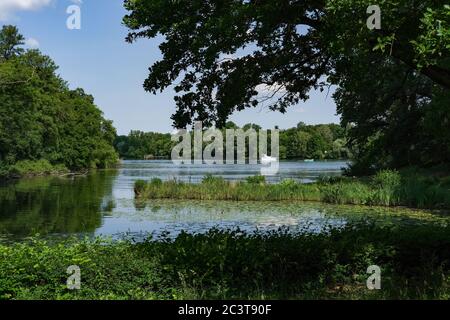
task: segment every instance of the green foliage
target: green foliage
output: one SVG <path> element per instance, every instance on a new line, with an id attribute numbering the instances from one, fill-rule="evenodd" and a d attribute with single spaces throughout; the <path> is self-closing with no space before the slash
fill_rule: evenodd
<path id="1" fill-rule="evenodd" d="M 0 299 L 249 299 L 449 299 L 450 227 L 438 225 L 389 227 L 350 225 L 339 229 L 332 229 L 323 233 L 302 233 L 294 234 L 281 230 L 276 232 L 247 234 L 238 230 L 219 231 L 214 229 L 204 234 L 193 234 L 182 233 L 174 239 L 167 236 L 138 243 L 126 241 L 112 242 L 105 240 L 68 240 L 61 243 L 49 243 L 39 240 L 0 246 Z M 367 266 L 375 264 L 382 268 L 383 290 L 366 290 Z M 70 290 L 66 289 L 67 269 L 71 265 L 78 265 L 81 269 L 81 290 Z"/>
<path id="2" fill-rule="evenodd" d="M 338 125 L 334 124 L 306 125 L 300 122 L 297 127 L 285 130 L 280 130 L 280 159 L 348 159 L 353 156 L 347 146 L 345 129 Z"/>
<path id="3" fill-rule="evenodd" d="M 74 179 L 56 176 L 41 176 L 30 179 L 15 179 L 7 182 L 0 190 L 0 209 L 4 213 L 0 215 L 0 235 L 11 235 L 10 239 L 21 239 L 31 235 L 38 234 L 45 236 L 52 234 L 72 234 L 93 233 L 101 226 L 104 213 L 112 210 L 115 202 L 111 200 L 112 188 L 117 173 L 116 169 L 98 172 Z M 42 175 L 41 167 L 38 174 Z M 52 172 L 51 173 L 61 174 L 62 172 Z"/>
<path id="4" fill-rule="evenodd" d="M 428 7 L 421 20 L 420 31 L 419 36 L 416 40 L 411 42 L 414 46 L 419 67 L 427 67 L 431 65 L 438 65 L 442 59 L 442 58 L 450 56 L 450 5 L 445 4 L 441 7 L 429 8 Z"/>
<path id="5" fill-rule="evenodd" d="M 152 278 L 152 263 L 146 259 L 137 259 L 135 252 L 130 251 L 130 245 L 118 243 L 113 245 L 111 242 L 98 240 L 94 242 L 87 241 L 63 243 L 55 245 L 50 245 L 43 241 L 36 240 L 30 243 L 16 244 L 12 247 L 0 246 L 0 252 L 2 268 L 0 278 L 0 298 L 5 299 L 84 299 L 88 298 L 92 299 L 96 297 L 104 299 L 141 299 L 141 288 L 147 287 Z M 67 268 L 71 265 L 77 265 L 81 268 L 84 284 L 82 292 L 71 291 L 66 288 Z"/>
<path id="6" fill-rule="evenodd" d="M 401 184 L 401 176 L 399 172 L 398 171 L 390 170 L 380 170 L 373 178 L 373 183 L 377 186 L 381 187 L 382 188 L 396 188 L 400 186 Z"/>
<path id="7" fill-rule="evenodd" d="M 350 180 L 350 178 L 346 176 L 336 176 L 320 175 L 317 180 L 317 183 L 322 184 L 331 184 L 348 181 Z"/>
<path id="8" fill-rule="evenodd" d="M 348 142 L 356 161 L 352 167 L 352 174 L 371 174 L 383 168 L 399 168 L 412 165 L 429 166 L 450 162 L 449 123 L 448 115 L 450 103 L 448 90 L 450 86 L 449 24 L 450 8 L 446 1 L 381 0 L 376 3 L 381 9 L 381 30 L 367 29 L 367 8 L 375 3 L 369 0 L 291 1 L 227 1 L 219 3 L 200 1 L 180 1 L 172 2 L 132 0 L 124 2 L 128 13 L 123 20 L 130 31 L 127 41 L 132 42 L 140 38 L 153 38 L 160 34 L 165 38 L 161 46 L 162 59 L 154 63 L 144 84 L 147 91 L 155 93 L 175 83 L 177 110 L 172 118 L 176 127 L 184 127 L 196 119 L 222 127 L 233 112 L 255 107 L 263 100 L 270 110 L 285 112 L 288 107 L 307 99 L 311 89 L 327 90 L 327 85 L 335 85 L 337 89 L 334 96 L 343 127 L 350 130 L 348 136 L 329 139 L 325 128 L 320 134 L 312 134 L 306 130 L 288 132 L 290 137 L 280 137 L 283 141 L 280 148 L 282 158 L 348 158 L 348 151 L 344 147 Z M 261 97 L 261 86 L 269 88 L 269 97 Z"/>
<path id="9" fill-rule="evenodd" d="M 147 184 L 147 182 L 143 180 L 136 180 L 134 184 L 134 191 L 136 195 L 138 195 L 142 193 L 145 188 Z M 151 183 L 153 185 L 157 185 L 153 183 L 153 180 Z"/>
<path id="10" fill-rule="evenodd" d="M 0 61 L 9 59 L 21 54 L 25 51 L 20 46 L 24 45 L 25 38 L 20 34 L 18 29 L 14 26 L 8 25 L 4 25 L 0 32 Z"/>
<path id="11" fill-rule="evenodd" d="M 95 106 L 93 97 L 85 93 L 82 89 L 70 90 L 65 82 L 56 73 L 57 67 L 53 61 L 36 50 L 20 50 L 21 41 L 8 40 L 15 44 L 8 47 L 5 59 L 0 60 L 0 164 L 5 167 L 13 165 L 19 161 L 29 160 L 30 161 L 45 160 L 54 165 L 62 165 L 71 170 L 78 170 L 88 168 L 106 168 L 115 165 L 117 161 L 117 155 L 112 146 L 116 134 L 111 122 L 104 119 L 101 111 Z M 17 34 L 15 27 L 5 27 L 0 34 L 0 47 L 4 37 L 11 38 L 8 30 L 14 29 Z"/>
<path id="12" fill-rule="evenodd" d="M 367 7 L 374 4 L 369 0 L 295 1 L 227 1 L 218 3 L 199 1 L 160 1 L 128 0 L 123 4 L 128 12 L 123 21 L 130 31 L 126 41 L 133 42 L 141 38 L 153 38 L 161 34 L 165 39 L 161 45 L 162 59 L 154 63 L 149 69 L 150 73 L 144 84 L 145 90 L 155 93 L 175 83 L 177 111 L 172 117 L 177 127 L 185 127 L 195 119 L 223 126 L 234 111 L 255 107 L 263 99 L 258 91 L 259 86 L 270 87 L 272 96 L 263 100 L 270 109 L 285 112 L 288 107 L 308 98 L 308 92 L 313 88 L 325 89 L 324 76 L 336 76 L 343 81 L 347 76 L 334 68 L 334 64 L 344 62 L 350 58 L 363 61 L 369 66 L 375 66 L 372 59 L 367 59 L 367 54 L 372 54 L 375 58 L 386 61 L 393 57 L 407 66 L 411 72 L 419 71 L 445 88 L 450 88 L 448 57 L 448 7 L 444 1 L 379 0 L 377 4 L 382 8 L 382 30 L 369 30 L 366 25 Z"/>
<path id="13" fill-rule="evenodd" d="M 248 177 L 246 182 L 228 182 L 222 179 L 211 176 L 207 176 L 201 184 L 192 184 L 174 181 L 168 181 L 157 185 L 149 184 L 139 187 L 139 192 L 135 195 L 140 199 L 185 199 L 208 200 L 259 201 L 322 201 L 326 203 L 383 206 L 397 206 L 401 205 L 420 208 L 450 208 L 450 188 L 446 179 L 439 178 L 431 179 L 422 174 L 406 171 L 401 173 L 387 170 L 377 173 L 372 179 L 352 179 L 344 177 L 338 178 L 322 178 L 317 183 L 307 184 L 298 183 L 292 180 L 285 180 L 278 184 L 266 184 L 263 176 Z"/>
<path id="14" fill-rule="evenodd" d="M 288 188 L 294 188 L 296 187 L 298 183 L 293 179 L 284 179 L 280 182 L 280 186 Z"/>
<path id="15" fill-rule="evenodd" d="M 322 201 L 329 203 L 340 204 L 371 205 L 369 204 L 378 205 L 383 205 L 380 203 L 371 203 L 370 201 L 373 190 L 367 185 L 363 183 L 359 182 L 345 183 L 340 182 L 334 184 L 324 185 L 321 187 Z"/>
<path id="16" fill-rule="evenodd" d="M 338 112 L 341 116 L 342 125 L 348 128 L 348 136 L 349 146 L 353 152 L 355 162 L 351 165 L 351 175 L 372 174 L 379 170 L 387 168 L 400 168 L 415 165 L 426 167 L 450 162 L 448 113 L 450 109 L 450 95 L 448 91 L 432 83 L 427 77 L 411 71 L 408 67 L 392 59 L 381 59 L 373 53 L 367 53 L 366 58 L 354 57 L 343 59 L 336 67 L 336 71 L 347 76 L 340 78 L 336 77 L 332 80 L 339 87 L 334 94 Z"/>
<path id="17" fill-rule="evenodd" d="M 255 175 L 257 176 L 250 176 L 246 178 L 246 182 L 250 184 L 262 185 L 266 183 L 266 180 L 264 176 L 260 175 Z"/>
<path id="18" fill-rule="evenodd" d="M 151 132 L 146 133 L 139 131 L 131 131 L 128 136 L 119 136 L 114 140 L 114 145 L 121 158 L 130 159 L 144 159 L 147 157 L 151 159 L 155 157 L 170 158 L 172 148 L 174 144 L 171 140 L 170 134 L 155 133 Z"/>
<path id="19" fill-rule="evenodd" d="M 206 174 L 202 180 L 202 184 L 211 185 L 216 185 L 225 184 L 225 179 L 222 177 L 218 177 L 211 174 Z"/>
<path id="20" fill-rule="evenodd" d="M 350 151 L 347 147 L 347 143 L 345 129 L 336 124 L 331 124 L 309 125 L 303 124 L 293 128 L 285 130 L 280 130 L 279 134 L 280 144 L 280 159 L 348 159 L 352 156 Z M 121 158 L 130 159 L 139 159 L 170 158 L 172 149 L 176 143 L 171 141 L 170 134 L 155 133 L 151 132 L 146 133 L 139 131 L 131 131 L 128 136 L 119 136 L 114 140 L 114 145 Z M 248 123 L 241 128 L 246 132 L 248 129 L 261 130 L 260 126 Z M 240 129 L 235 123 L 228 123 L 223 130 L 222 135 L 226 138 L 225 129 Z M 246 140 L 246 152 L 248 157 L 248 140 Z M 269 134 L 268 139 L 268 144 L 270 147 L 270 140 L 271 136 Z M 206 143 L 202 146 L 205 147 Z"/>
<path id="21" fill-rule="evenodd" d="M 162 185 L 162 180 L 158 178 L 152 178 L 150 181 L 151 184 L 154 185 L 159 186 L 157 185 Z"/>
<path id="22" fill-rule="evenodd" d="M 26 160 L 19 161 L 13 165 L 9 166 L 6 171 L 4 175 L 18 177 L 31 176 L 41 175 L 58 174 L 68 173 L 67 167 L 66 169 L 64 165 L 58 164 L 60 165 L 53 165 L 47 160 L 44 159 L 36 161 Z"/>
<path id="23" fill-rule="evenodd" d="M 167 181 L 158 186 L 147 184 L 144 191 L 135 195 L 140 199 L 187 199 L 210 200 L 233 200 L 237 201 L 254 200 L 320 200 L 319 188 L 304 185 L 296 183 L 294 188 L 284 186 L 277 184 L 264 184 L 263 177 L 259 176 L 249 178 L 250 182 L 227 182 L 221 178 L 209 176 L 205 178 L 203 183 L 197 184 L 192 184 L 175 181 Z"/>

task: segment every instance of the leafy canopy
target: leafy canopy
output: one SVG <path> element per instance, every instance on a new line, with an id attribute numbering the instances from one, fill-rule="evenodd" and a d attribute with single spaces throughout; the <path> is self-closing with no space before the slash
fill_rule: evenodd
<path id="1" fill-rule="evenodd" d="M 117 155 L 112 145 L 116 135 L 115 130 L 111 122 L 103 118 L 102 112 L 95 106 L 93 97 L 85 93 L 82 89 L 70 90 L 66 82 L 56 74 L 57 67 L 51 58 L 42 54 L 37 50 L 25 50 L 21 47 L 23 38 L 14 26 L 5 26 L 0 33 L 0 92 L 0 165 L 9 166 L 23 160 L 47 160 L 52 164 L 62 164 L 71 169 L 106 167 L 113 165 L 117 160 Z"/>
<path id="2" fill-rule="evenodd" d="M 365 0 L 228 0 L 215 1 L 193 0 L 161 1 L 157 0 L 125 0 L 125 7 L 129 12 L 124 18 L 124 23 L 130 30 L 127 40 L 132 42 L 140 38 L 153 38 L 161 34 L 164 39 L 160 46 L 163 58 L 151 66 L 149 75 L 144 84 L 145 89 L 154 93 L 173 85 L 179 94 L 176 98 L 177 110 L 173 117 L 175 126 L 184 127 L 195 119 L 223 126 L 231 113 L 266 102 L 270 109 L 285 112 L 289 106 L 307 99 L 309 90 L 325 87 L 328 76 L 334 73 L 335 65 L 341 58 L 356 54 L 363 59 L 372 51 L 386 59 L 392 58 L 425 75 L 443 87 L 450 88 L 450 74 L 448 62 L 448 8 L 444 1 L 382 0 L 377 2 L 382 11 L 382 29 L 370 31 L 365 24 L 368 17 L 366 10 L 373 1 Z M 261 96 L 261 88 L 268 88 L 269 93 Z M 439 31 L 434 23 L 441 21 Z"/>

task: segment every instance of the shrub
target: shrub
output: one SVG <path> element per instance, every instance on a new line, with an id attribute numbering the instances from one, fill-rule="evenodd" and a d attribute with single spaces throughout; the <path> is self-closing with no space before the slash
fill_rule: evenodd
<path id="1" fill-rule="evenodd" d="M 281 181 L 279 185 L 282 187 L 290 188 L 294 188 L 297 187 L 298 183 L 295 180 L 291 179 L 285 179 Z"/>
<path id="2" fill-rule="evenodd" d="M 291 233 L 286 230 L 267 232 L 246 233 L 239 230 L 211 230 L 204 234 L 181 233 L 175 239 L 167 234 L 155 239 L 151 238 L 139 243 L 128 241 L 113 242 L 102 239 L 92 240 L 67 240 L 60 243 L 49 243 L 39 240 L 9 245 L 0 244 L 0 299 L 302 299 L 375 299 L 448 299 L 450 275 L 450 226 L 431 225 L 380 227 L 358 224 L 350 225 L 322 233 Z M 383 271 L 383 290 L 368 291 L 365 286 L 367 278 L 366 270 L 369 265 L 379 265 Z M 82 271 L 82 290 L 68 290 L 65 285 L 67 277 L 66 270 L 69 265 L 79 265 Z"/>
<path id="3" fill-rule="evenodd" d="M 12 165 L 7 169 L 10 176 L 21 177 L 31 176 L 46 175 L 58 173 L 63 173 L 68 172 L 67 168 L 63 165 L 59 165 L 53 166 L 47 159 L 35 160 L 37 161 L 27 160 L 19 161 L 13 165 Z"/>
<path id="4" fill-rule="evenodd" d="M 150 182 L 150 184 L 151 184 L 155 186 L 160 186 L 164 183 L 163 182 L 160 178 L 152 178 Z"/>
<path id="5" fill-rule="evenodd" d="M 136 195 L 140 195 L 145 189 L 147 184 L 147 182 L 143 180 L 136 180 L 134 184 L 134 191 Z"/>
<path id="6" fill-rule="evenodd" d="M 394 189 L 399 187 L 401 183 L 401 176 L 399 172 L 395 170 L 382 170 L 378 172 L 377 172 L 373 178 L 372 181 L 374 185 L 383 188 L 389 188 Z"/>
<path id="7" fill-rule="evenodd" d="M 322 200 L 325 202 L 337 204 L 353 204 L 362 205 L 369 204 L 369 200 L 371 197 L 372 192 L 369 186 L 365 184 L 358 182 L 354 182 L 352 183 L 341 183 L 325 185 L 321 187 L 322 196 Z"/>
<path id="8" fill-rule="evenodd" d="M 264 176 L 260 175 L 255 175 L 257 176 L 250 176 L 246 178 L 246 182 L 250 184 L 265 184 L 266 182 L 266 180 Z"/>

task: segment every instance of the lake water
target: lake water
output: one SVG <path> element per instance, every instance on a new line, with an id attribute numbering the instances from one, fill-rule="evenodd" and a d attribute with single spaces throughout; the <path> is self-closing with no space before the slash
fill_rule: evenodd
<path id="1" fill-rule="evenodd" d="M 154 200 L 141 203 L 134 200 L 133 185 L 135 180 L 157 177 L 164 179 L 176 179 L 198 183 L 206 173 L 224 176 L 227 180 L 238 180 L 259 173 L 259 166 L 240 165 L 228 166 L 189 166 L 175 167 L 170 161 L 125 161 L 120 169 L 99 171 L 84 177 L 65 178 L 47 177 L 20 180 L 0 185 L 0 238 L 4 241 L 14 241 L 38 234 L 49 238 L 72 236 L 111 236 L 117 239 L 124 236 L 138 238 L 147 233 L 160 234 L 166 230 L 175 235 L 183 230 L 190 232 L 204 232 L 214 227 L 221 228 L 240 228 L 247 231 L 260 230 L 273 230 L 284 226 L 294 231 L 321 232 L 331 226 L 344 226 L 350 221 L 377 221 L 377 223 L 421 223 L 426 220 L 445 219 L 426 212 L 409 210 L 326 205 L 314 203 L 282 202 L 239 202 Z M 342 167 L 346 166 L 346 162 L 281 162 L 279 175 L 269 178 L 270 182 L 275 182 L 285 178 L 291 178 L 305 182 L 312 182 L 321 175 L 340 175 Z"/>
<path id="2" fill-rule="evenodd" d="M 205 175 L 210 174 L 221 176 L 228 180 L 242 180 L 249 176 L 260 174 L 261 165 L 239 165 L 235 164 L 231 165 L 190 165 L 174 166 L 171 161 L 165 160 L 160 161 L 124 161 L 120 174 L 120 180 L 133 181 L 137 179 L 147 179 L 153 177 L 164 179 L 162 180 L 173 179 L 196 183 L 201 181 Z M 342 169 L 347 167 L 348 163 L 344 161 L 323 161 L 315 162 L 293 161 L 284 161 L 280 163 L 280 169 L 277 175 L 266 177 L 268 182 L 278 182 L 283 179 L 290 178 L 307 183 L 315 180 L 322 175 L 332 176 L 341 175 Z"/>

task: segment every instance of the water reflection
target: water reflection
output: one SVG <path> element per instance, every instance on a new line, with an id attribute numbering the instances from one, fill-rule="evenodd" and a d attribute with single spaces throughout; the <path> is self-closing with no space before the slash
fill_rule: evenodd
<path id="1" fill-rule="evenodd" d="M 117 171 L 103 171 L 86 177 L 68 178 L 41 177 L 41 178 L 19 180 L 0 186 L 0 233 L 12 237 L 24 237 L 38 233 L 42 235 L 53 234 L 63 234 L 92 233 L 101 226 L 103 213 L 113 210 L 114 204 L 111 194 L 114 179 L 117 175 Z"/>
<path id="2" fill-rule="evenodd" d="M 433 223 L 447 223 L 450 218 L 425 211 L 403 209 L 366 207 L 360 206 L 340 206 L 315 203 L 295 202 L 241 202 L 219 201 L 165 200 L 153 200 L 144 202 L 134 202 L 140 208 L 131 214 L 118 211 L 114 212 L 112 216 L 106 217 L 103 226 L 96 231 L 96 235 L 113 235 L 119 237 L 124 233 L 137 239 L 150 232 L 156 236 L 166 231 L 175 236 L 183 230 L 193 233 L 204 232 L 212 228 L 225 229 L 233 229 L 238 228 L 244 231 L 252 231 L 259 230 L 268 231 L 286 227 L 293 232 L 306 232 L 313 233 L 324 232 L 332 228 L 337 228 L 345 226 L 349 223 L 371 223 L 382 225 Z M 118 205 L 126 207 L 126 200 Z M 114 232 L 120 228 L 121 232 Z"/>
<path id="3" fill-rule="evenodd" d="M 120 237 L 125 234 L 140 238 L 144 232 L 158 234 L 169 230 L 174 236 L 182 230 L 190 232 L 203 232 L 213 227 L 225 229 L 238 227 L 244 230 L 272 230 L 282 227 L 289 227 L 292 231 L 322 232 L 330 226 L 337 227 L 346 225 L 351 221 L 374 221 L 385 224 L 402 223 L 413 223 L 446 219 L 427 212 L 392 209 L 379 209 L 364 207 L 333 206 L 318 204 L 279 202 L 238 202 L 153 200 L 148 202 L 138 202 L 134 201 L 133 184 L 136 179 L 150 179 L 154 177 L 199 180 L 208 172 L 223 175 L 227 179 L 239 179 L 255 173 L 250 166 L 231 166 L 231 171 L 221 167 L 201 166 L 175 167 L 166 161 L 127 161 L 120 170 L 99 171 L 85 177 L 71 178 L 43 178 L 29 179 L 0 184 L 0 237 L 10 241 L 15 241 L 38 233 L 47 237 L 82 236 L 91 236 L 102 235 Z M 310 163 L 295 162 L 282 162 L 280 174 L 272 179 L 295 178 L 302 180 L 313 180 L 322 174 L 340 174 L 339 168 L 345 164 L 338 162 Z"/>
<path id="4" fill-rule="evenodd" d="M 174 166 L 171 161 L 166 160 L 146 161 L 140 161 L 125 161 L 122 170 L 122 175 L 131 179 L 145 179 L 149 177 L 156 177 L 164 180 L 173 179 L 194 183 L 201 181 L 206 174 L 211 173 L 215 175 L 224 177 L 227 180 L 242 180 L 249 176 L 260 174 L 261 165 L 236 165 L 197 165 L 193 164 L 178 166 Z M 280 169 L 277 175 L 266 178 L 268 182 L 278 182 L 283 179 L 288 178 L 294 179 L 303 182 L 311 182 L 317 179 L 321 175 L 334 176 L 341 175 L 342 171 L 341 169 L 347 167 L 348 163 L 344 161 L 320 161 L 314 162 L 292 161 L 282 161 L 280 164 Z"/>

